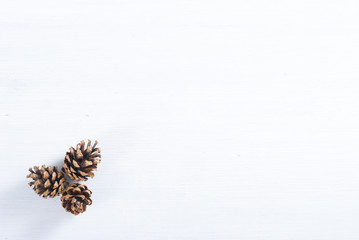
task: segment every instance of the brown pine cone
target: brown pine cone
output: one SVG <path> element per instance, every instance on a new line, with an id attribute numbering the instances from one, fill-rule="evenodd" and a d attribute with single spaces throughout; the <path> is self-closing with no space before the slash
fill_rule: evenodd
<path id="1" fill-rule="evenodd" d="M 72 184 L 64 190 L 62 195 L 61 197 L 62 205 L 65 209 L 67 212 L 71 212 L 72 214 L 77 215 L 86 211 L 86 209 L 87 205 L 91 205 L 92 204 L 92 200 L 90 199 L 92 192 L 88 189 L 86 185 L 82 185 L 78 183 L 73 183 L 75 184 Z"/>
<path id="2" fill-rule="evenodd" d="M 88 144 L 85 150 L 85 142 L 82 140 L 77 146 L 75 150 L 73 147 L 70 148 L 70 152 L 67 152 L 65 157 L 64 164 L 62 170 L 72 179 L 78 181 L 87 181 L 89 177 L 93 178 L 94 176 L 93 170 L 97 170 L 97 164 L 101 162 L 101 156 L 100 152 L 101 152 L 100 148 L 95 148 L 98 142 L 97 139 L 92 147 L 91 140 L 88 140 Z"/>
<path id="3" fill-rule="evenodd" d="M 29 167 L 30 174 L 27 175 L 27 178 L 31 178 L 34 180 L 28 183 L 30 186 L 34 185 L 33 189 L 40 197 L 41 195 L 45 198 L 49 197 L 52 198 L 61 194 L 64 189 L 67 185 L 67 183 L 63 173 L 58 171 L 56 167 L 51 168 L 51 166 L 46 167 L 43 164 L 42 167 L 34 166 L 33 169 Z"/>

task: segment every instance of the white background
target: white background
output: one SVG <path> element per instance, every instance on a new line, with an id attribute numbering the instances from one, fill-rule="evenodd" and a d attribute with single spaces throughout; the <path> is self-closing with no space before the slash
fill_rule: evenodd
<path id="1" fill-rule="evenodd" d="M 192 240 L 196 239 L 237 240 L 305 240 L 359 239 L 359 98 L 359 3 L 355 0 L 248 1 L 202 0 L 161 1 L 69 0 L 56 1 L 0 0 L 0 123 L 1 175 L 0 190 L 0 239 L 65 239 Z M 104 157 L 94 178 L 85 183 L 93 192 L 93 205 L 82 215 L 74 216 L 64 211 L 59 198 L 43 200 L 27 185 L 27 168 L 43 164 L 61 166 L 66 151 L 80 140 L 98 139 Z"/>

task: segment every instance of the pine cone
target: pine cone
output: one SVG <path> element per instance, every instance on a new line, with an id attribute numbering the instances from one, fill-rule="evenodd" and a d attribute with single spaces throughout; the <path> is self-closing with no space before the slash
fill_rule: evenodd
<path id="1" fill-rule="evenodd" d="M 35 181 L 28 182 L 30 186 L 34 185 L 33 189 L 40 197 L 41 195 L 45 198 L 49 197 L 52 198 L 61 194 L 67 184 L 66 180 L 63 173 L 58 171 L 56 166 L 51 169 L 51 166 L 46 167 L 43 164 L 42 167 L 34 166 L 33 169 L 29 167 L 30 174 L 27 175 L 27 178 L 31 178 Z"/>
<path id="2" fill-rule="evenodd" d="M 62 204 L 62 205 L 65 209 L 67 212 L 71 212 L 72 214 L 77 215 L 86 211 L 86 209 L 87 205 L 91 205 L 92 204 L 92 200 L 90 199 L 92 192 L 88 189 L 86 185 L 82 185 L 78 183 L 74 183 L 64 190 L 61 198 Z"/>
<path id="3" fill-rule="evenodd" d="M 87 181 L 89 177 L 93 178 L 94 176 L 93 170 L 97 170 L 97 164 L 101 162 L 101 156 L 100 152 L 101 152 L 100 148 L 95 148 L 98 142 L 97 139 L 92 147 L 91 140 L 88 140 L 87 148 L 85 150 L 85 142 L 82 140 L 77 146 L 75 150 L 72 146 L 70 149 L 70 152 L 67 152 L 65 157 L 64 164 L 62 170 L 72 179 L 78 181 Z"/>

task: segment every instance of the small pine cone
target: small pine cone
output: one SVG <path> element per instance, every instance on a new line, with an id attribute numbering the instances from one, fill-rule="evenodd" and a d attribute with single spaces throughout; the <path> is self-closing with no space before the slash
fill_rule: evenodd
<path id="1" fill-rule="evenodd" d="M 72 214 L 77 215 L 86 211 L 86 209 L 87 205 L 91 205 L 92 204 L 92 200 L 90 199 L 92 192 L 88 189 L 86 185 L 82 185 L 78 183 L 73 183 L 75 184 L 72 184 L 64 190 L 62 195 L 61 197 L 62 205 L 65 209 L 67 212 L 71 212 Z"/>
<path id="2" fill-rule="evenodd" d="M 40 197 L 41 195 L 45 198 L 49 197 L 53 198 L 56 196 L 60 195 L 67 185 L 67 183 L 63 173 L 58 171 L 56 167 L 51 168 L 51 166 L 46 167 L 43 164 L 42 167 L 34 166 L 33 169 L 29 167 L 30 174 L 27 175 L 27 178 L 31 178 L 34 180 L 28 183 L 30 186 L 34 185 L 33 189 Z"/>
<path id="3" fill-rule="evenodd" d="M 92 147 L 91 140 L 88 140 L 88 144 L 85 150 L 85 142 L 82 140 L 77 146 L 75 150 L 72 146 L 70 149 L 70 152 L 67 152 L 65 157 L 64 164 L 62 169 L 72 180 L 81 181 L 87 181 L 89 177 L 93 178 L 94 176 L 93 170 L 97 170 L 97 164 L 101 162 L 101 156 L 100 152 L 101 152 L 100 148 L 95 148 L 98 142 L 97 139 Z"/>

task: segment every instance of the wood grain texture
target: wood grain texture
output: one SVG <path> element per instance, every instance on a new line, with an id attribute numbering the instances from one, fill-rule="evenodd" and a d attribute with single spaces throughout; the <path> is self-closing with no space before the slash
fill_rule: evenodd
<path id="1" fill-rule="evenodd" d="M 3 0 L 0 4 L 0 144 L 1 151 L 0 212 L 0 239 L 65 239 L 188 240 L 202 239 L 211 240 L 316 240 L 359 239 L 359 192 L 359 110 L 359 61 L 358 2 L 353 0 L 315 1 L 218 1 L 137 1 L 91 0 L 87 1 Z M 84 214 L 73 216 L 62 208 L 60 198 L 44 199 L 37 196 L 27 184 L 26 174 L 29 167 L 45 164 L 61 166 L 67 150 L 83 139 L 98 139 L 103 157 L 94 178 L 85 183 L 92 192 L 93 203 Z"/>

